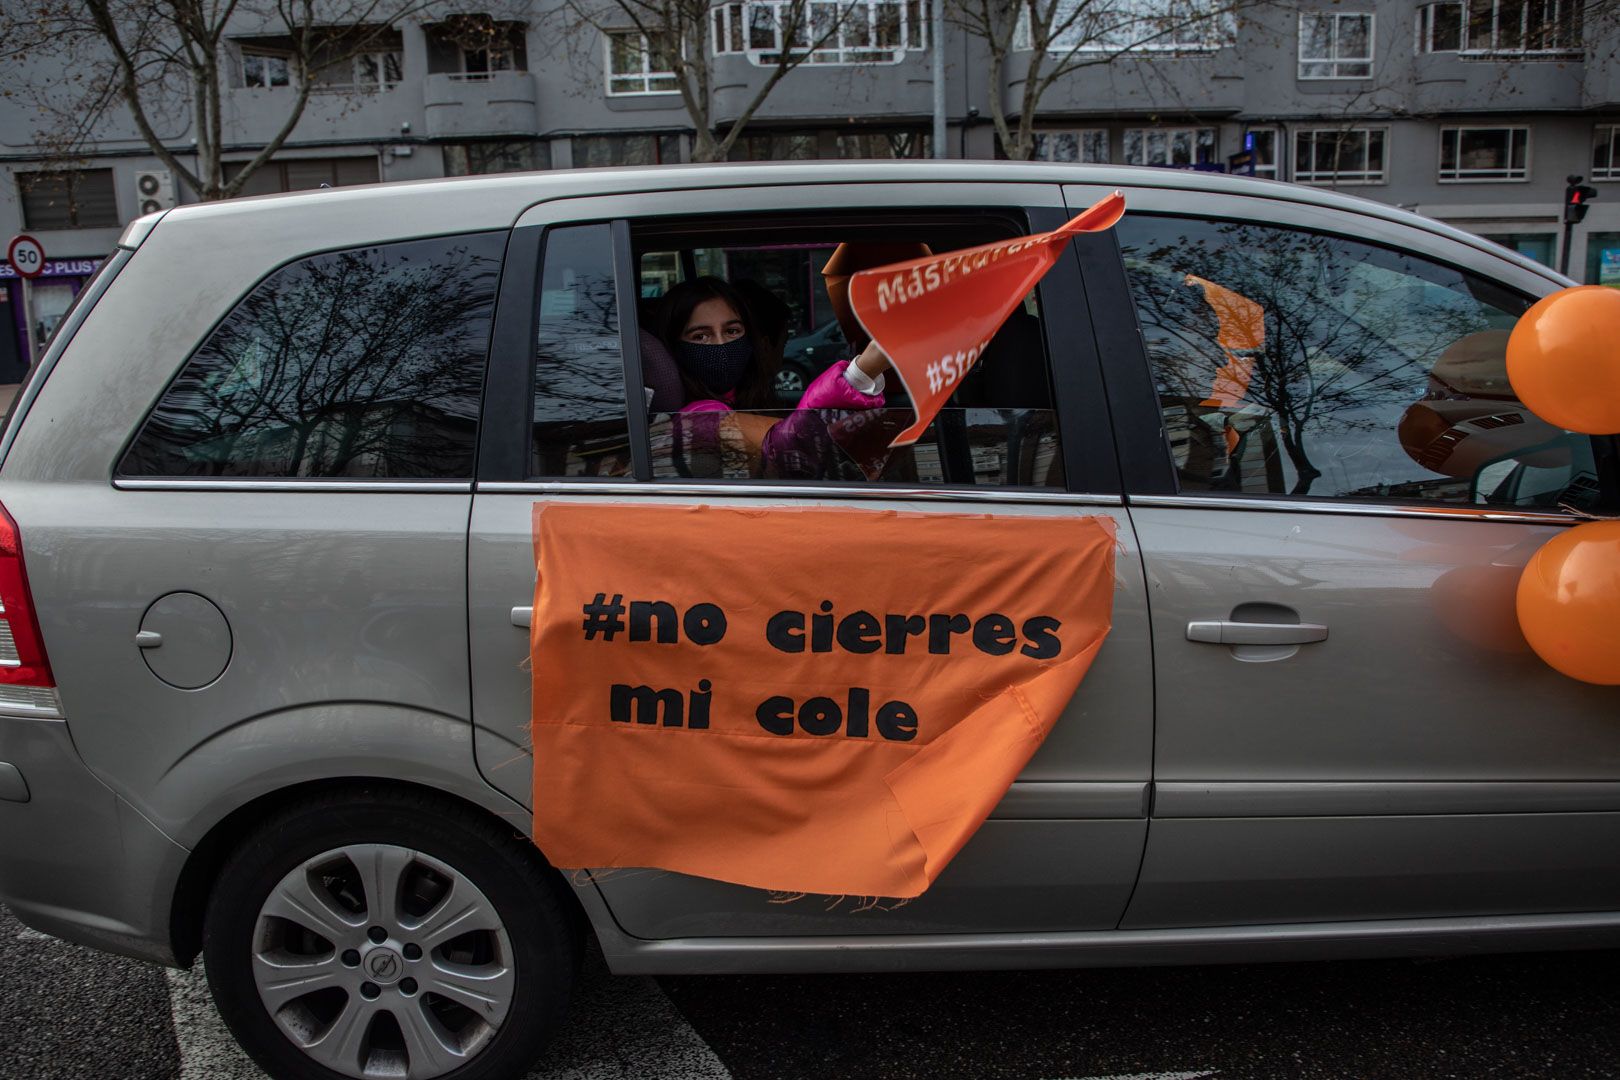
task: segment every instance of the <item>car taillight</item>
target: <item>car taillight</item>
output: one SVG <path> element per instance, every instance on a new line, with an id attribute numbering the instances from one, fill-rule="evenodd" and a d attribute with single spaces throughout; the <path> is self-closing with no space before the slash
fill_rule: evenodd
<path id="1" fill-rule="evenodd" d="M 57 711 L 55 685 L 46 654 L 24 567 L 20 534 L 17 524 L 4 507 L 0 506 L 0 677 L 0 710 Z"/>

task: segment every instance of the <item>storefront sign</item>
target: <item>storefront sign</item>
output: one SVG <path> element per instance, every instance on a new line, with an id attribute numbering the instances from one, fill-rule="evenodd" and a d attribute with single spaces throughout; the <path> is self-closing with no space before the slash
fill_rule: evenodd
<path id="1" fill-rule="evenodd" d="M 86 276 L 94 273 L 102 260 L 98 258 L 70 258 L 72 259 L 46 260 L 39 277 Z M 9 261 L 0 261 L 0 280 L 11 280 L 21 276 Z"/>

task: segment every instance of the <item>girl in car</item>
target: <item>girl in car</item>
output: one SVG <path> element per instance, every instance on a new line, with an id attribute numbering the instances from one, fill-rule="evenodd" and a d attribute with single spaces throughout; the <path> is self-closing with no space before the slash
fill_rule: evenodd
<path id="1" fill-rule="evenodd" d="M 656 399 L 670 396 L 655 390 L 654 411 L 676 411 L 684 418 L 703 413 L 757 412 L 774 406 L 774 358 L 780 355 L 780 337 L 761 324 L 741 290 L 716 277 L 702 277 L 675 285 L 663 299 L 661 342 L 673 360 L 680 386 L 681 404 L 671 409 Z M 754 415 L 726 428 L 686 420 L 676 426 L 683 460 L 702 473 L 695 460 L 708 450 L 725 451 L 726 434 L 741 437 L 751 463 L 747 471 L 773 477 L 820 478 L 836 475 L 849 458 L 837 452 L 847 427 L 841 413 L 883 409 L 886 356 L 871 343 L 854 359 L 833 364 L 807 387 L 792 414 L 780 420 Z M 663 359 L 655 356 L 646 366 L 652 372 Z"/>

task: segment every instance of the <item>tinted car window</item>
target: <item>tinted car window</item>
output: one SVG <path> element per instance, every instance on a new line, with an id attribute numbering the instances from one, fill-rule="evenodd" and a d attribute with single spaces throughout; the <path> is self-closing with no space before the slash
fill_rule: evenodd
<path id="1" fill-rule="evenodd" d="M 547 231 L 544 249 L 533 394 L 531 472 L 532 477 L 623 476 L 630 472 L 629 439 L 610 226 L 601 224 L 557 228 Z"/>
<path id="2" fill-rule="evenodd" d="M 1515 398 L 1505 372 L 1507 336 L 1529 301 L 1476 276 L 1408 253 L 1317 233 L 1255 224 L 1130 215 L 1118 226 L 1122 249 L 1180 483 L 1183 490 L 1287 494 L 1294 496 L 1420 500 L 1536 508 L 1589 501 L 1597 493 L 1591 441 L 1542 422 Z"/>
<path id="3" fill-rule="evenodd" d="M 306 258 L 275 271 L 249 293 L 197 350 L 153 411 L 120 466 L 126 476 L 471 478 L 478 412 L 505 233 L 486 233 L 353 249 Z"/>

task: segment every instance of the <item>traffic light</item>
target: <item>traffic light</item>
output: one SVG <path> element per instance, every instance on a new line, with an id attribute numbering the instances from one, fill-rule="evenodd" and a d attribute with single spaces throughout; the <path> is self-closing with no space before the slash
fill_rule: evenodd
<path id="1" fill-rule="evenodd" d="M 1577 174 L 1567 177 L 1568 181 L 1565 193 L 1563 222 L 1568 225 L 1577 224 L 1583 221 L 1588 209 L 1590 201 L 1600 194 L 1594 187 L 1582 183 L 1583 177 Z"/>

